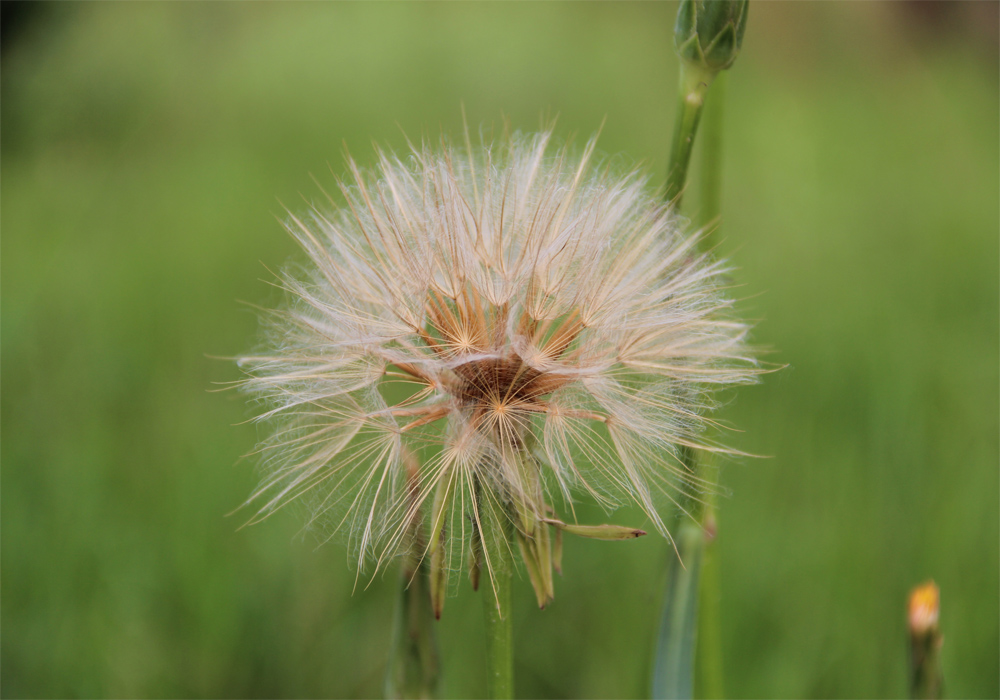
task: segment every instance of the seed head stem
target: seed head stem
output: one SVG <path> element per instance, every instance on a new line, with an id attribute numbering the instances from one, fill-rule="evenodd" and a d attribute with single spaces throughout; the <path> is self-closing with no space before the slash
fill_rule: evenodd
<path id="1" fill-rule="evenodd" d="M 420 565 L 415 573 L 409 565 L 403 567 L 400 576 L 400 587 L 393 627 L 391 652 L 386 677 L 386 698 L 425 700 L 436 696 L 440 667 L 431 600 L 427 587 L 428 574 L 426 565 Z"/>
<path id="2" fill-rule="evenodd" d="M 399 581 L 399 590 L 394 617 L 391 646 L 385 681 L 385 697 L 392 699 L 428 699 L 436 696 L 440 672 L 440 665 L 431 598 L 428 589 L 429 573 L 426 558 L 419 555 L 424 549 L 419 516 L 415 513 L 407 531 L 411 550 L 403 559 Z M 405 458 L 409 496 L 414 502 L 418 499 L 420 466 L 412 453 L 407 453 Z"/>
<path id="3" fill-rule="evenodd" d="M 499 541 L 500 545 L 494 548 L 493 562 L 492 591 L 488 586 L 481 591 L 484 606 L 487 649 L 487 697 L 493 700 L 511 700 L 514 696 L 513 659 L 513 631 L 511 601 L 512 577 L 514 564 L 512 556 L 513 538 L 513 525 L 498 503 L 487 497 L 480 502 L 483 511 L 493 510 L 481 516 L 484 541 Z"/>

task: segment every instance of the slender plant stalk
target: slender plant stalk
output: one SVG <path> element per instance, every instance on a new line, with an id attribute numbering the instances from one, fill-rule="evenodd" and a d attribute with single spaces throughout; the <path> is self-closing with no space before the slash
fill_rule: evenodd
<path id="1" fill-rule="evenodd" d="M 689 62 L 681 61 L 680 82 L 678 110 L 672 142 L 665 197 L 679 208 L 687 178 L 688 168 L 707 91 L 712 82 L 714 75 Z"/>
<path id="2" fill-rule="evenodd" d="M 488 665 L 487 697 L 496 700 L 513 698 L 513 652 L 511 602 L 512 575 L 510 571 L 499 572 L 495 577 L 496 596 L 489 590 L 483 592 L 484 607 L 486 623 Z"/>
<path id="3" fill-rule="evenodd" d="M 721 697 L 721 646 L 719 642 L 719 600 L 717 563 L 711 546 L 716 532 L 714 500 L 710 496 L 705 499 L 690 498 L 675 539 L 678 557 L 669 559 L 667 586 L 654 665 L 653 698 L 693 698 L 697 667 L 699 691 L 708 697 Z M 694 143 L 709 87 L 720 73 L 730 68 L 740 50 L 747 20 L 748 0 L 681 0 L 674 29 L 674 44 L 680 58 L 679 104 L 672 144 L 665 196 L 678 210 L 685 190 Z M 705 127 L 708 131 L 703 151 L 700 223 L 716 225 L 720 209 L 722 97 L 719 89 Z M 681 447 L 678 457 L 690 474 L 698 475 L 702 470 L 696 451 Z M 699 605 L 705 606 L 699 619 Z"/>
<path id="4" fill-rule="evenodd" d="M 435 632 L 435 621 L 428 589 L 428 576 L 427 567 L 414 561 L 415 557 L 408 557 L 400 575 L 400 589 L 394 618 L 391 651 L 386 677 L 385 693 L 387 698 L 412 699 L 427 699 L 435 697 L 438 686 L 440 664 Z"/>
<path id="5" fill-rule="evenodd" d="M 514 696 L 513 659 L 513 632 L 511 598 L 513 566 L 512 549 L 512 525 L 498 503 L 490 504 L 491 498 L 481 500 L 483 511 L 492 509 L 492 513 L 485 513 L 482 519 L 484 543 L 496 543 L 493 547 L 485 546 L 493 553 L 492 570 L 492 586 L 486 585 L 481 592 L 483 599 L 487 648 L 487 697 L 496 700 L 511 700 Z"/>
<path id="6" fill-rule="evenodd" d="M 654 667 L 653 698 L 693 698 L 696 684 L 701 698 L 721 698 L 723 693 L 719 600 L 718 561 L 714 551 L 715 515 L 714 499 L 710 497 L 703 503 L 692 500 L 690 512 L 692 518 L 680 525 L 676 539 L 677 555 L 669 560 L 667 586 Z M 682 60 L 678 114 L 674 133 L 665 197 L 679 207 L 684 193 L 697 130 L 706 104 L 707 91 L 717 75 Z M 712 103 L 705 118 L 705 134 L 702 149 L 700 221 L 703 225 L 716 222 L 720 212 L 722 113 L 724 92 L 718 89 L 713 92 Z M 680 457 L 692 474 L 702 471 L 697 455 L 693 450 L 683 449 Z"/>
<path id="7" fill-rule="evenodd" d="M 430 581 L 427 558 L 416 554 L 424 549 L 424 541 L 420 526 L 421 518 L 416 513 L 409 524 L 407 533 L 411 551 L 404 557 L 399 580 L 399 590 L 394 617 L 391 647 L 385 682 L 385 694 L 388 699 L 427 699 L 435 697 L 438 687 L 440 664 L 436 637 L 435 616 L 429 588 Z M 415 504 L 418 498 L 420 465 L 414 454 L 406 450 L 404 459 L 409 492 Z"/>
<path id="8" fill-rule="evenodd" d="M 705 529 L 699 589 L 699 614 L 695 656 L 695 696 L 709 700 L 716 700 L 724 697 L 721 634 L 719 559 L 713 534 L 717 531 L 714 503 L 707 504 L 705 515 L 702 522 Z"/>
<path id="9" fill-rule="evenodd" d="M 728 72 L 723 70 L 716 78 L 711 91 L 711 99 L 705 102 L 702 128 L 699 193 L 700 197 L 699 222 L 703 227 L 712 224 L 711 238 L 716 238 L 721 206 L 723 122 Z M 711 247 L 709 238 L 705 240 L 705 247 Z"/>
<path id="10" fill-rule="evenodd" d="M 722 647 L 721 643 L 719 562 L 715 540 L 718 530 L 714 494 L 708 494 L 701 520 L 705 540 L 699 594 L 699 618 L 695 667 L 697 696 L 711 700 L 724 697 Z M 723 114 L 728 73 L 724 71 L 717 77 L 710 100 L 706 103 L 701 148 L 700 218 L 703 226 L 712 226 L 703 244 L 708 249 L 717 241 L 721 206 Z"/>
<path id="11" fill-rule="evenodd" d="M 699 525 L 688 520 L 680 525 L 675 540 L 678 556 L 671 556 L 668 560 L 667 593 L 661 621 L 657 646 L 657 657 L 654 666 L 652 696 L 658 700 L 680 700 L 693 698 L 693 676 L 692 671 L 697 633 L 699 576 L 704 545 L 704 537 Z"/>
<path id="12" fill-rule="evenodd" d="M 943 697 L 944 687 L 940 656 L 941 640 L 940 635 L 930 635 L 912 642 L 912 656 L 911 697 L 917 700 L 938 700 Z"/>
<path id="13" fill-rule="evenodd" d="M 681 523 L 675 542 L 677 549 L 676 556 L 669 558 L 667 585 L 654 661 L 652 698 L 659 699 L 693 698 L 701 561 L 705 546 L 705 537 L 699 524 L 702 513 L 700 507 L 691 513 L 695 520 Z M 686 183 L 692 151 L 707 92 L 716 75 L 682 59 L 680 75 L 679 103 L 671 151 L 665 198 L 679 208 Z M 691 474 L 699 471 L 697 456 L 692 449 L 683 448 L 679 457 Z"/>

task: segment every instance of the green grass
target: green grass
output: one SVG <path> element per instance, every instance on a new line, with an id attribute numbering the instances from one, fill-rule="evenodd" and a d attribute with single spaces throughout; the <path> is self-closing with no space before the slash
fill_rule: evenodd
<path id="1" fill-rule="evenodd" d="M 273 306 L 281 297 L 260 280 L 298 254 L 274 217 L 321 196 L 309 173 L 328 185 L 343 168 L 343 144 L 362 163 L 372 162 L 371 141 L 403 149 L 405 138 L 461 129 L 461 103 L 473 122 L 532 129 L 556 114 L 558 136 L 582 141 L 607 118 L 599 146 L 623 164 L 642 163 L 660 185 L 667 155 L 677 75 L 670 40 L 673 4 L 93 4 L 55 5 L 5 48 L 2 70 L 2 482 L 2 694 L 6 697 L 69 696 L 378 696 L 389 638 L 395 570 L 359 586 L 339 543 L 319 547 L 292 512 L 240 531 L 245 515 L 226 517 L 252 489 L 255 434 L 241 396 L 208 390 L 239 375 L 227 357 L 254 346 L 257 318 L 240 300 Z M 759 3 L 752 7 L 745 44 L 729 80 L 721 250 L 738 266 L 733 281 L 770 361 L 789 366 L 731 399 L 721 417 L 746 432 L 729 435 L 729 445 L 768 457 L 724 463 L 720 540 L 726 692 L 739 697 L 903 696 L 907 691 L 904 601 L 910 587 L 932 576 L 941 587 L 946 688 L 954 698 L 1000 695 L 998 446 L 1000 158 L 996 37 L 977 38 L 969 28 L 934 37 L 904 21 L 899 5 Z M 539 613 L 525 579 L 515 585 L 517 685 L 520 697 L 644 697 L 668 545 L 649 536 L 623 545 L 568 539 L 555 604 Z M 440 622 L 446 694 L 455 698 L 484 692 L 480 601 L 464 586 Z M 614 519 L 639 525 L 633 511 Z"/>

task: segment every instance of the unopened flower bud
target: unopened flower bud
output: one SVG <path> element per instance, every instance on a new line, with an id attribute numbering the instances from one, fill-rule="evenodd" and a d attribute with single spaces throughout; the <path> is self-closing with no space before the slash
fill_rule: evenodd
<path id="1" fill-rule="evenodd" d="M 943 695 L 943 678 L 940 652 L 943 640 L 939 630 L 940 594 L 937 586 L 932 580 L 912 589 L 908 600 L 907 613 L 911 645 L 911 697 L 921 699 L 940 699 Z"/>
<path id="2" fill-rule="evenodd" d="M 939 589 L 932 580 L 915 588 L 910 594 L 908 608 L 908 620 L 910 632 L 913 637 L 924 637 L 937 630 L 940 607 Z"/>
<path id="3" fill-rule="evenodd" d="M 697 66 L 713 75 L 731 66 L 739 52 L 746 26 L 748 0 L 682 0 L 679 9 L 675 26 L 674 38 L 676 50 L 683 60 Z"/>
<path id="4" fill-rule="evenodd" d="M 636 528 L 608 524 L 598 525 L 584 525 L 568 524 L 555 519 L 546 519 L 545 522 L 559 529 L 581 537 L 603 540 L 621 540 L 638 538 L 648 533 Z"/>

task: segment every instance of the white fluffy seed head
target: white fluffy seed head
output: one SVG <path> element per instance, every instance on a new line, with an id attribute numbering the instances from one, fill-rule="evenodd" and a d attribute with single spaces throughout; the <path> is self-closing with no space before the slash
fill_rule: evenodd
<path id="1" fill-rule="evenodd" d="M 448 558 L 457 566 L 468 538 L 482 528 L 482 498 L 490 498 L 529 524 L 517 526 L 531 539 L 531 522 L 553 517 L 550 500 L 569 505 L 575 493 L 585 492 L 608 508 L 633 501 L 666 533 L 658 505 L 707 487 L 677 459 L 681 447 L 698 448 L 712 389 L 753 381 L 758 371 L 744 344 L 747 327 L 733 318 L 719 285 L 725 266 L 697 250 L 695 238 L 684 234 L 676 218 L 636 173 L 618 177 L 591 165 L 594 140 L 578 155 L 550 146 L 551 133 L 512 136 L 478 148 L 449 146 L 414 148 L 406 159 L 383 153 L 370 173 L 351 165 L 351 184 L 341 186 L 345 205 L 289 216 L 287 226 L 309 256 L 310 269 L 282 277 L 291 304 L 269 315 L 270 332 L 262 353 L 241 360 L 248 373 L 246 388 L 264 401 L 273 432 L 262 448 L 265 477 L 252 497 L 261 518 L 292 502 L 308 502 L 311 521 L 348 533 L 362 564 L 369 555 L 379 564 L 398 552 L 433 545 L 442 531 L 449 534 Z M 419 519 L 431 525 L 430 543 L 412 534 Z M 432 514 L 434 493 L 443 493 L 444 505 Z"/>

